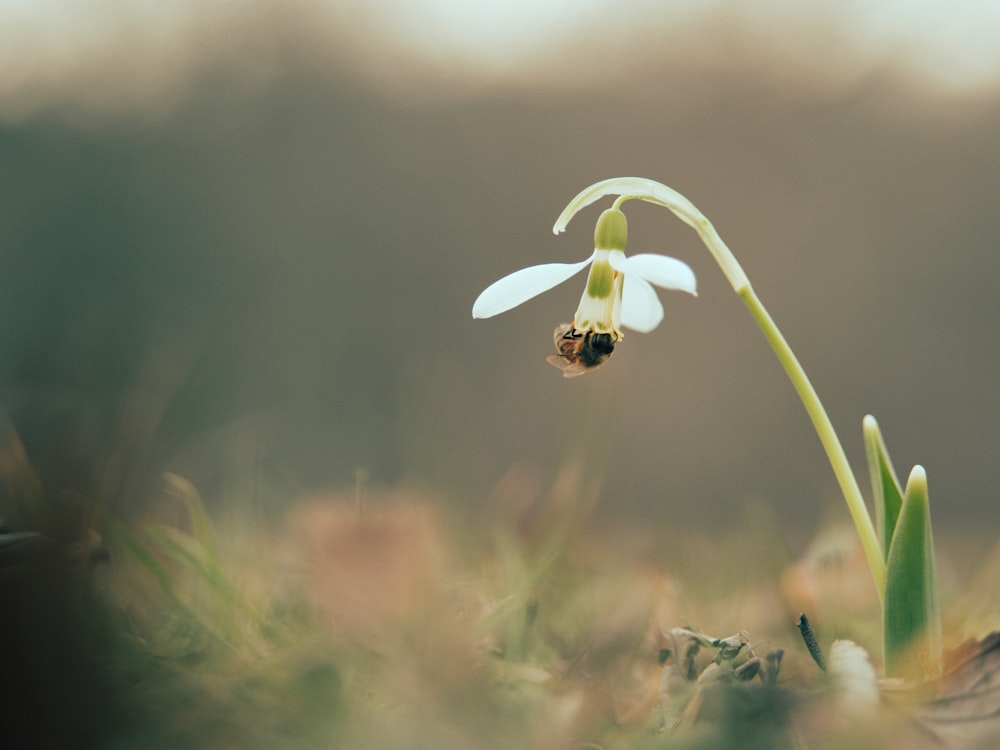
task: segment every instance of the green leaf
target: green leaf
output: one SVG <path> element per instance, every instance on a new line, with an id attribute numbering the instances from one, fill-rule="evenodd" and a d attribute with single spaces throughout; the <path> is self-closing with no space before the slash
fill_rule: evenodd
<path id="1" fill-rule="evenodd" d="M 139 537 L 125 525 L 96 505 L 93 509 L 100 519 L 103 531 L 116 543 L 123 549 L 132 555 L 149 573 L 160 586 L 166 595 L 173 601 L 178 601 L 176 592 L 171 575 L 167 570 L 147 548 Z"/>
<path id="2" fill-rule="evenodd" d="M 884 558 L 888 561 L 890 546 L 903 502 L 903 493 L 877 423 L 873 416 L 867 415 L 863 421 L 863 433 L 873 494 L 877 535 L 881 544 Z"/>
<path id="3" fill-rule="evenodd" d="M 938 602 L 933 544 L 926 475 L 922 467 L 915 466 L 908 479 L 887 560 L 887 575 L 883 613 L 883 629 L 886 676 L 919 679 L 940 674 L 942 653 L 940 612 Z"/>
<path id="4" fill-rule="evenodd" d="M 193 485 L 185 479 L 175 474 L 167 472 L 164 476 L 169 493 L 185 506 L 192 528 L 192 534 L 200 546 L 208 566 L 215 567 L 220 566 L 217 550 L 213 525 L 199 494 Z"/>

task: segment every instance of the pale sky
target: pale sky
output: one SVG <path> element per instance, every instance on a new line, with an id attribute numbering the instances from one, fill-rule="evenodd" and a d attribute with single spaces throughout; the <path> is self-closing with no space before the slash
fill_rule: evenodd
<path id="1" fill-rule="evenodd" d="M 168 100 L 208 60 L 223 60 L 251 76 L 267 76 L 277 48 L 292 38 L 317 57 L 335 54 L 376 79 L 385 75 L 400 80 L 416 71 L 492 82 L 536 77 L 536 83 L 553 84 L 627 65 L 631 40 L 667 54 L 726 55 L 726 44 L 703 44 L 704 24 L 724 21 L 730 36 L 747 37 L 768 53 L 771 63 L 811 80 L 817 71 L 851 77 L 890 63 L 929 85 L 960 90 L 994 85 L 1000 78 L 1000 2 L 989 0 L 605 0 L 323 0 L 0 0 L 0 116 L 16 116 L 64 99 L 98 108 L 124 101 L 147 105 Z"/>
<path id="2" fill-rule="evenodd" d="M 833 29 L 851 44 L 853 52 L 868 60 L 894 59 L 947 85 L 974 85 L 1000 77 L 1000 3 L 995 0 L 764 0 L 568 0 L 507 0 L 504 4 L 464 0 L 424 0 L 413 4 L 402 0 L 369 0 L 354 4 L 379 10 L 387 29 L 395 31 L 403 42 L 428 55 L 450 55 L 479 64 L 496 65 L 500 60 L 530 56 L 562 37 L 591 27 L 614 28 L 624 16 L 645 26 L 684 27 L 723 11 L 739 18 L 739 22 L 763 37 L 784 38 L 796 33 L 806 36 L 823 26 Z"/>

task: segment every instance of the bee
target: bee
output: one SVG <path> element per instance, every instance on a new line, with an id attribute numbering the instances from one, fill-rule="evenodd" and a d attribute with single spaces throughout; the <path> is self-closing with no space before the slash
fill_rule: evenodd
<path id="1" fill-rule="evenodd" d="M 554 329 L 554 341 L 558 354 L 548 356 L 546 361 L 562 370 L 564 377 L 576 377 L 599 367 L 608 361 L 614 350 L 615 342 L 611 334 L 578 331 L 570 324 L 562 324 Z"/>

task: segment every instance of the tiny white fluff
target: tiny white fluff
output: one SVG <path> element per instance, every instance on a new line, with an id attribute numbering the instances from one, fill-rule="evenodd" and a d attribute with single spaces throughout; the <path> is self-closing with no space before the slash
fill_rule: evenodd
<path id="1" fill-rule="evenodd" d="M 879 691 L 876 672 L 865 650 L 852 641 L 846 640 L 837 640 L 832 644 L 827 662 L 828 672 L 833 681 L 837 706 L 844 718 L 851 717 L 860 718 L 873 716 L 879 704 Z"/>

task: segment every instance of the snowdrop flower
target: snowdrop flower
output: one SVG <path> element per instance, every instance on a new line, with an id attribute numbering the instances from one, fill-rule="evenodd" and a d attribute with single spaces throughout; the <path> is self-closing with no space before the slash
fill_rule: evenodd
<path id="1" fill-rule="evenodd" d="M 590 270 L 586 286 L 568 334 L 581 338 L 589 334 L 607 336 L 611 345 L 622 338 L 621 328 L 625 327 L 641 332 L 648 332 L 656 328 L 663 318 L 663 310 L 652 285 L 696 294 L 696 278 L 690 267 L 676 259 L 660 255 L 644 254 L 627 257 L 624 252 L 627 236 L 627 221 L 621 210 L 616 206 L 602 212 L 595 231 L 595 249 L 590 257 L 578 263 L 550 263 L 521 269 L 493 283 L 479 295 L 473 306 L 473 318 L 488 318 L 509 310 L 556 286 L 589 266 Z"/>

